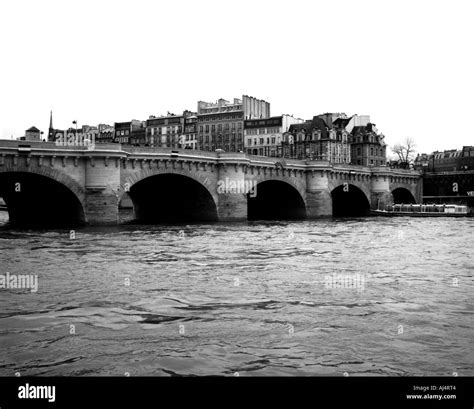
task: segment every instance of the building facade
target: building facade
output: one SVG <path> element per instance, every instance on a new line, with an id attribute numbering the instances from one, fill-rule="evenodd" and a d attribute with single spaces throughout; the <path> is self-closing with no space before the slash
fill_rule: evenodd
<path id="1" fill-rule="evenodd" d="M 178 148 L 181 134 L 183 133 L 185 120 L 185 113 L 178 115 L 167 112 L 169 113 L 165 116 L 156 117 L 152 116 L 146 122 L 146 145 L 154 147 Z"/>
<path id="2" fill-rule="evenodd" d="M 366 166 L 386 166 L 387 161 L 386 156 L 386 145 L 383 134 L 379 133 L 374 124 L 367 122 L 367 125 L 355 125 L 350 132 L 350 140 L 352 164 Z"/>
<path id="3" fill-rule="evenodd" d="M 282 157 L 287 158 L 328 161 L 332 163 L 351 163 L 351 151 L 349 143 L 349 134 L 345 128 L 349 120 L 344 114 L 322 114 L 313 117 L 313 119 L 302 123 L 290 125 L 288 132 L 284 134 L 282 145 Z"/>
<path id="4" fill-rule="evenodd" d="M 245 152 L 249 154 L 263 156 L 278 157 L 282 156 L 282 146 L 283 136 L 288 130 L 291 124 L 304 123 L 304 120 L 288 115 L 283 115 L 279 116 L 264 119 L 249 119 L 244 121 L 244 144 Z"/>
<path id="5" fill-rule="evenodd" d="M 414 165 L 415 169 L 420 169 L 426 172 L 454 172 L 474 170 L 474 146 L 465 146 L 459 150 L 454 149 L 442 151 L 436 151 L 431 154 L 418 154 L 414 161 Z"/>
<path id="6" fill-rule="evenodd" d="M 31 141 L 41 141 L 42 139 L 41 137 L 43 133 L 39 129 L 34 126 L 32 127 L 31 127 L 25 131 L 25 136 L 20 138 L 20 140 Z"/>
<path id="7" fill-rule="evenodd" d="M 184 130 L 183 135 L 180 136 L 180 147 L 186 149 L 197 149 L 198 145 L 197 139 L 198 119 L 196 113 L 191 113 L 190 115 L 185 117 Z"/>
<path id="8" fill-rule="evenodd" d="M 248 119 L 257 118 L 263 119 L 270 117 L 270 104 L 266 101 L 243 95 L 241 99 L 235 97 L 232 103 L 224 99 L 220 99 L 215 103 L 211 103 L 202 101 L 198 101 L 197 123 L 197 148 L 202 150 L 213 151 L 217 149 L 221 149 L 228 152 L 243 152 L 244 148 L 244 121 Z"/>
<path id="9" fill-rule="evenodd" d="M 114 125 L 114 134 L 115 134 L 113 142 L 118 143 L 126 144 L 130 144 L 130 138 L 133 133 L 140 132 L 144 127 L 144 122 L 137 120 L 131 120 L 133 121 L 121 122 L 116 122 Z"/>
<path id="10" fill-rule="evenodd" d="M 96 143 L 109 143 L 113 142 L 114 138 L 114 131 L 115 131 L 113 126 L 105 124 L 99 124 L 98 127 L 98 134 L 96 139 Z"/>

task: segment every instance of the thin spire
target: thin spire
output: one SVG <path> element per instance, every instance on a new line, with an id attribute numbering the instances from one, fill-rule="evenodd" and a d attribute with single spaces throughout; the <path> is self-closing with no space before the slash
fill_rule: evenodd
<path id="1" fill-rule="evenodd" d="M 52 109 L 50 112 L 50 123 L 49 128 L 50 130 L 53 129 L 53 122 L 52 113 Z"/>

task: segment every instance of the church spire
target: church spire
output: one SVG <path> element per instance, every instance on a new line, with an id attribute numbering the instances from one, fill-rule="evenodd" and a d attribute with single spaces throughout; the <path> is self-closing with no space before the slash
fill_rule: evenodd
<path id="1" fill-rule="evenodd" d="M 54 131 L 53 127 L 53 123 L 52 110 L 50 112 L 50 120 L 48 136 L 48 141 L 52 141 L 54 139 L 53 136 Z"/>

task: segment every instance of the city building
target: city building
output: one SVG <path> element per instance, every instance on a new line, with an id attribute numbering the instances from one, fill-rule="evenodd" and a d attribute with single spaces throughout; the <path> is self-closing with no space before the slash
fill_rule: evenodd
<path id="1" fill-rule="evenodd" d="M 336 114 L 330 113 L 315 116 L 310 120 L 300 123 L 290 125 L 289 130 L 283 135 L 282 148 L 282 156 L 286 158 L 316 160 L 328 161 L 334 163 L 350 163 L 351 159 L 351 151 L 349 143 L 349 134 L 345 128 L 350 121 L 345 114 L 340 113 Z"/>
<path id="2" fill-rule="evenodd" d="M 154 147 L 158 147 L 179 148 L 181 142 L 183 142 L 181 137 L 185 131 L 185 124 L 187 119 L 195 114 L 189 111 L 185 111 L 180 115 L 176 115 L 168 112 L 167 116 L 162 116 L 158 117 L 152 116 L 146 121 L 146 145 Z"/>
<path id="3" fill-rule="evenodd" d="M 362 116 L 353 121 L 352 118 L 345 130 L 350 129 L 351 163 L 356 165 L 371 166 L 386 166 L 386 144 L 384 141 L 384 135 L 377 130 L 374 124 L 370 122 L 370 116 Z"/>
<path id="4" fill-rule="evenodd" d="M 184 131 L 180 138 L 180 147 L 187 149 L 197 149 L 198 144 L 197 141 L 198 118 L 196 113 L 190 113 L 190 116 L 185 116 Z"/>
<path id="5" fill-rule="evenodd" d="M 131 120 L 133 121 L 121 122 L 116 122 L 114 125 L 114 131 L 115 135 L 114 140 L 115 143 L 128 144 L 130 143 L 130 138 L 132 133 L 140 133 L 144 126 L 144 122 L 137 120 Z"/>
<path id="6" fill-rule="evenodd" d="M 146 137 L 146 121 L 142 121 L 144 122 L 141 122 L 140 126 L 132 127 L 130 134 L 129 140 L 129 144 L 132 145 L 137 146 L 141 146 L 146 145 L 147 140 Z"/>
<path id="7" fill-rule="evenodd" d="M 244 141 L 243 137 L 244 127 L 244 121 L 251 119 L 264 119 L 270 117 L 270 103 L 243 94 L 242 99 L 234 98 L 233 103 L 221 98 L 216 103 L 212 103 L 201 101 L 198 102 L 197 117 L 197 147 L 202 150 L 213 151 L 217 149 L 221 149 L 228 152 L 243 152 L 244 148 Z"/>
<path id="8" fill-rule="evenodd" d="M 44 133 L 34 126 L 31 127 L 25 131 L 25 135 L 19 138 L 17 138 L 18 140 L 31 141 L 42 141 L 42 134 Z"/>
<path id="9" fill-rule="evenodd" d="M 436 151 L 430 154 L 418 154 L 414 161 L 414 168 L 423 170 L 426 172 L 456 172 L 474 170 L 474 146 L 465 146 L 459 150 L 454 149 L 442 151 Z"/>
<path id="10" fill-rule="evenodd" d="M 106 124 L 99 124 L 98 127 L 98 133 L 97 137 L 95 141 L 97 143 L 112 143 L 114 139 L 115 130 L 113 126 Z"/>
<path id="11" fill-rule="evenodd" d="M 83 125 L 77 132 L 87 136 L 87 139 L 94 142 L 98 140 L 99 134 L 99 130 L 97 126 Z"/>
<path id="12" fill-rule="evenodd" d="M 272 117 L 265 119 L 249 119 L 244 121 L 244 147 L 246 153 L 254 155 L 277 157 L 282 156 L 282 148 L 283 134 L 288 131 L 290 125 L 294 124 L 303 123 L 304 119 L 295 118 L 289 115 L 282 115 L 280 116 Z"/>

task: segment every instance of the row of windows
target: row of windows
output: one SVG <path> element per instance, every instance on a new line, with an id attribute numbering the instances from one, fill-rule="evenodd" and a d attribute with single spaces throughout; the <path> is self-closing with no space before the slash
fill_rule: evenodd
<path id="1" fill-rule="evenodd" d="M 230 111 L 238 111 L 242 110 L 242 105 L 234 105 L 230 106 L 225 106 L 209 108 L 202 108 L 200 111 L 201 114 L 206 114 L 223 112 Z"/>
<path id="2" fill-rule="evenodd" d="M 178 133 L 182 132 L 182 126 L 167 126 L 169 127 L 163 126 L 165 127 L 148 128 L 150 134 L 152 135 L 157 134 L 159 135 L 164 134 L 170 133 L 174 133 L 178 132 Z"/>
<path id="3" fill-rule="evenodd" d="M 353 142 L 359 142 L 357 143 L 364 142 L 370 142 L 374 143 L 377 142 L 377 136 L 373 135 L 366 135 L 360 136 L 352 136 L 351 138 Z"/>
<path id="4" fill-rule="evenodd" d="M 276 133 L 280 133 L 281 131 L 282 130 L 278 127 L 274 127 L 270 128 L 266 128 L 248 129 L 246 130 L 246 134 L 249 135 L 268 134 Z"/>
<path id="5" fill-rule="evenodd" d="M 205 130 L 206 133 L 218 131 L 233 129 L 232 130 L 238 129 L 241 130 L 242 128 L 242 122 L 231 122 L 233 123 L 218 124 L 217 127 L 214 124 L 210 126 L 211 125 L 201 125 L 199 126 L 199 130 L 201 133 Z"/>
<path id="6" fill-rule="evenodd" d="M 219 138 L 211 137 L 208 135 L 202 136 L 204 135 L 199 135 L 197 139 L 201 142 L 205 141 L 206 142 L 212 141 L 210 142 L 216 142 L 216 140 L 228 142 L 230 141 L 234 142 L 237 141 L 242 142 L 242 134 L 238 134 L 237 138 L 235 134 L 231 135 L 233 136 L 226 135 L 223 137 Z"/>
<path id="7" fill-rule="evenodd" d="M 234 120 L 243 119 L 243 114 L 240 114 L 236 115 L 222 115 L 206 117 L 202 118 L 198 118 L 198 122 L 206 122 L 219 121 L 223 121 Z"/>
<path id="8" fill-rule="evenodd" d="M 375 153 L 375 156 L 384 156 L 383 149 L 384 148 L 370 148 L 370 156 L 374 156 Z M 357 148 L 357 155 L 361 155 L 362 154 L 362 150 L 359 146 L 359 148 Z"/>
<path id="9" fill-rule="evenodd" d="M 247 146 L 252 146 L 252 141 L 254 145 L 262 145 L 265 143 L 265 139 L 266 139 L 266 144 L 270 146 L 270 142 L 273 145 L 275 145 L 276 141 L 276 137 L 269 137 L 265 138 L 249 138 L 247 140 Z"/>

